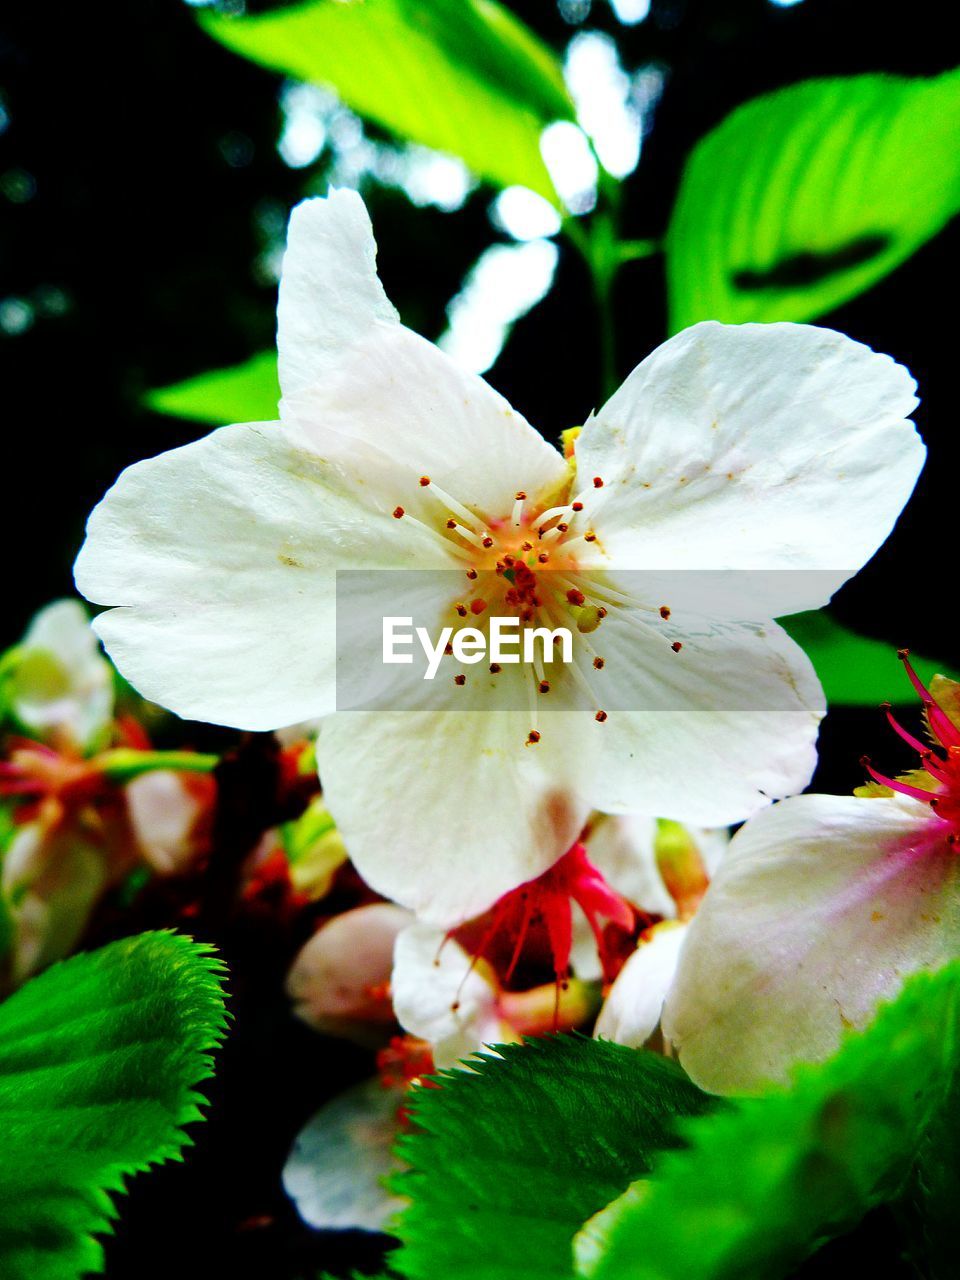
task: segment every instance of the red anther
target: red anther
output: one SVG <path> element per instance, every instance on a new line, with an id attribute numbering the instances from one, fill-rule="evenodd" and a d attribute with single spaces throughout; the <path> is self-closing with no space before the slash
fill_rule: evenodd
<path id="1" fill-rule="evenodd" d="M 572 504 L 572 510 L 575 512 L 579 512 L 584 509 L 584 505 L 581 501 L 577 501 Z"/>
<path id="2" fill-rule="evenodd" d="M 499 663 L 491 663 L 489 669 L 492 674 L 499 674 L 502 669 Z"/>
<path id="3" fill-rule="evenodd" d="M 596 475 L 593 479 L 593 486 L 598 489 L 603 487 L 604 483 L 603 479 Z"/>
<path id="4" fill-rule="evenodd" d="M 403 507 L 398 505 L 394 510 L 392 514 L 393 514 L 394 518 L 399 519 L 404 516 L 405 512 Z"/>
<path id="5" fill-rule="evenodd" d="M 569 588 L 566 593 L 566 598 L 571 605 L 578 606 L 582 606 L 586 600 L 583 592 L 576 588 Z"/>
<path id="6" fill-rule="evenodd" d="M 454 683 L 458 686 L 464 686 L 466 681 L 466 676 L 462 673 L 454 676 Z"/>
<path id="7" fill-rule="evenodd" d="M 444 652 L 445 656 L 452 656 L 453 652 L 452 644 L 448 642 L 445 646 Z"/>
<path id="8" fill-rule="evenodd" d="M 468 579 L 472 580 L 476 580 L 478 576 L 478 572 L 475 568 L 471 568 L 466 571 L 466 575 Z"/>
<path id="9" fill-rule="evenodd" d="M 474 615 L 478 615 L 484 611 L 487 606 L 485 601 L 481 599 L 474 599 L 471 603 L 470 607 L 471 611 Z"/>
<path id="10" fill-rule="evenodd" d="M 483 546 L 488 549 L 494 545 L 494 541 L 489 535 L 484 537 L 481 541 Z"/>
<path id="11" fill-rule="evenodd" d="M 569 526 L 565 523 L 559 522 L 555 527 L 559 532 L 564 533 L 568 531 Z"/>
<path id="12" fill-rule="evenodd" d="M 515 501 L 522 501 L 526 500 L 527 494 L 521 490 L 516 492 L 515 497 Z"/>
<path id="13" fill-rule="evenodd" d="M 454 607 L 457 614 L 461 617 L 466 617 L 468 611 L 466 606 L 462 603 L 457 603 Z"/>
<path id="14" fill-rule="evenodd" d="M 446 522 L 446 528 L 450 530 L 456 529 L 457 525 L 456 520 L 452 518 L 448 518 Z"/>
<path id="15" fill-rule="evenodd" d="M 608 612 L 606 608 L 602 606 L 598 608 L 597 613 L 599 618 L 602 619 L 606 617 Z"/>
<path id="16" fill-rule="evenodd" d="M 593 542 L 597 540 L 597 535 L 592 531 L 584 534 L 584 540 L 587 542 Z"/>
<path id="17" fill-rule="evenodd" d="M 539 731 L 532 729 L 529 733 L 526 740 L 526 745 L 534 745 L 540 742 L 541 738 Z"/>
<path id="18" fill-rule="evenodd" d="M 671 644 L 672 651 L 676 653 L 680 652 L 683 646 L 682 642 L 676 641 Z"/>
<path id="19" fill-rule="evenodd" d="M 608 715 L 606 711 L 601 709 L 596 712 L 595 717 L 595 721 L 602 723 L 608 719 Z"/>
<path id="20" fill-rule="evenodd" d="M 539 563 L 544 564 L 549 561 L 549 554 L 545 552 L 541 552 L 537 558 Z"/>
<path id="21" fill-rule="evenodd" d="M 593 659 L 593 667 L 598 670 L 603 669 L 605 662 L 604 658 L 598 656 Z"/>
<path id="22" fill-rule="evenodd" d="M 662 619 L 667 620 L 671 615 L 671 610 L 669 606 L 664 605 L 659 607 L 659 613 Z"/>
<path id="23" fill-rule="evenodd" d="M 424 475 L 420 477 L 419 483 L 421 487 L 425 487 L 430 485 L 431 481 L 429 476 Z"/>
<path id="24" fill-rule="evenodd" d="M 548 681 L 544 680 L 539 682 L 538 687 L 538 692 L 542 694 L 547 694 L 550 690 L 550 685 Z"/>

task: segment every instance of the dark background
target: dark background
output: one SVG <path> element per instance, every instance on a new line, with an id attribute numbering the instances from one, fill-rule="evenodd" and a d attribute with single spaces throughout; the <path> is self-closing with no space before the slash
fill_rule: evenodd
<path id="1" fill-rule="evenodd" d="M 199 32 L 192 10 L 178 0 L 119 0 L 55 5 L 22 0 L 7 5 L 0 26 L 0 98 L 10 122 L 0 136 L 0 299 L 21 298 L 33 307 L 33 323 L 21 333 L 0 333 L 3 567 L 0 648 L 14 641 L 37 606 L 71 590 L 70 570 L 87 513 L 124 465 L 200 435 L 205 428 L 152 414 L 139 405 L 144 390 L 243 359 L 273 343 L 275 288 L 256 266 L 274 226 L 323 169 L 291 170 L 277 154 L 279 78 L 225 51 Z M 213 1112 L 186 1164 L 138 1180 L 109 1249 L 109 1276 L 300 1277 L 376 1255 L 356 1240 L 334 1242 L 302 1228 L 279 1188 L 279 1170 L 295 1131 L 323 1099 L 370 1070 L 366 1056 L 295 1026 L 278 996 L 291 945 L 257 934 L 225 940 L 233 954 L 236 1022 L 213 1093 Z M 626 181 L 624 236 L 659 236 L 666 225 L 683 158 L 696 139 L 741 101 L 804 77 L 865 71 L 936 73 L 958 63 L 953 7 L 936 0 L 893 5 L 815 0 L 780 9 L 764 0 L 654 0 L 651 17 L 635 28 L 620 27 L 604 0 L 596 0 L 586 25 L 616 34 L 628 70 L 655 59 L 669 74 L 638 173 Z M 950 531 L 957 471 L 956 429 L 958 230 L 953 225 L 883 283 L 824 321 L 904 362 L 919 380 L 923 404 L 916 418 L 931 451 L 926 471 L 893 540 L 837 601 L 838 615 L 861 630 L 958 665 Z M 595 315 L 581 262 L 564 244 L 555 290 L 518 327 L 488 378 L 549 437 L 582 419 L 597 402 L 599 371 Z M 486 213 L 492 193 L 482 188 L 454 215 L 410 206 L 401 195 L 374 187 L 366 191 L 380 245 L 380 267 L 388 292 L 409 324 L 434 338 L 466 269 L 495 237 Z M 666 335 L 662 263 L 656 258 L 624 268 L 616 293 L 619 372 L 624 373 Z M 876 712 L 832 712 L 823 730 L 819 789 L 847 790 L 863 778 L 857 760 L 867 750 L 890 768 L 903 762 Z M 878 1276 L 904 1275 L 882 1219 L 868 1248 L 865 1233 L 829 1248 L 840 1270 L 854 1259 Z M 559 49 L 574 33 L 549 0 L 526 0 L 512 6 Z"/>

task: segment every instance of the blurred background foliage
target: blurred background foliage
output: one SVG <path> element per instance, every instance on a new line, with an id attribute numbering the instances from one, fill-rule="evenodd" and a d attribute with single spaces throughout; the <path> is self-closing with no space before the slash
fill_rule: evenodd
<path id="1" fill-rule="evenodd" d="M 957 666 L 948 519 L 956 470 L 953 289 L 960 250 L 954 215 L 960 207 L 960 54 L 950 5 L 834 0 L 514 0 L 504 9 L 482 0 L 318 0 L 292 9 L 258 2 L 219 11 L 178 0 L 105 0 L 86 6 L 7 5 L 0 27 L 0 381 L 4 394 L 4 616 L 0 647 L 15 640 L 38 605 L 71 590 L 70 570 L 87 513 L 125 464 L 195 438 L 219 421 L 274 416 L 276 394 L 273 348 L 276 285 L 288 208 L 331 184 L 360 186 L 373 214 L 385 287 L 407 323 L 489 378 L 549 439 L 582 420 L 627 371 L 673 330 L 699 318 L 820 320 L 896 357 L 918 377 L 923 401 L 916 420 L 930 448 L 929 464 L 895 537 L 834 604 L 832 679 L 856 681 L 847 701 L 869 703 L 901 691 L 894 648 L 905 643 Z M 133 1258 L 141 1276 L 173 1255 L 143 1249 L 162 1204 L 185 1219 L 169 1245 L 202 1222 L 211 1255 L 240 1275 L 257 1252 L 259 1212 L 270 1197 L 313 1072 L 332 1090 L 356 1071 L 348 1056 L 323 1063 L 315 1040 L 284 1058 L 247 1023 L 242 1099 L 263 1098 L 246 1134 L 213 1125 L 222 1191 L 208 1204 L 185 1191 L 207 1172 L 164 1175 L 112 1247 L 116 1275 Z M 847 790 L 861 781 L 860 754 L 872 751 L 890 772 L 901 763 L 881 717 L 867 707 L 831 712 L 822 734 L 821 790 Z M 285 1236 L 266 1250 L 277 1275 L 313 1274 L 302 1239 Z M 878 642 L 852 651 L 838 621 Z"/>

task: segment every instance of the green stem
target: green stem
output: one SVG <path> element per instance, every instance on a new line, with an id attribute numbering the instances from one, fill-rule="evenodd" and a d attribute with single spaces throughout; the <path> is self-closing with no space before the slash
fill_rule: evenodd
<path id="1" fill-rule="evenodd" d="M 594 276 L 594 286 L 599 316 L 600 349 L 601 359 L 601 381 L 602 401 L 604 402 L 613 394 L 618 384 L 616 358 L 616 332 L 612 304 L 613 273 L 603 272 Z"/>
<path id="2" fill-rule="evenodd" d="M 663 246 L 661 241 L 650 239 L 634 240 L 620 241 L 617 246 L 617 251 L 620 263 L 623 264 L 653 256 L 662 251 Z"/>
<path id="3" fill-rule="evenodd" d="M 606 207 L 599 209 L 586 224 L 568 214 L 563 221 L 563 232 L 580 253 L 590 273 L 598 314 L 602 397 L 604 401 L 612 395 L 618 385 L 617 372 L 616 329 L 612 306 L 614 285 L 618 271 L 626 263 L 646 258 L 662 251 L 662 241 L 651 239 L 619 240 L 617 234 L 620 199 L 620 185 L 607 176 L 601 167 L 600 189 Z"/>
<path id="4" fill-rule="evenodd" d="M 141 751 L 130 748 L 117 748 L 103 753 L 98 757 L 97 765 L 105 776 L 118 783 L 125 783 L 146 773 L 158 770 L 167 770 L 179 772 L 211 773 L 219 762 L 219 756 L 187 751 Z"/>

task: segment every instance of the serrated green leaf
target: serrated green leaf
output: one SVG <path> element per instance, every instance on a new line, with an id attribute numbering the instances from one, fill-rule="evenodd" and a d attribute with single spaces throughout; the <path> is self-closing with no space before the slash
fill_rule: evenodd
<path id="1" fill-rule="evenodd" d="M 854 1225 L 868 1209 L 896 1195 L 908 1173 L 929 1122 L 946 1097 L 956 1067 L 960 1016 L 960 961 L 935 973 L 914 975 L 897 1000 L 883 1007 L 868 1030 L 848 1035 L 837 1054 L 823 1065 L 800 1067 L 790 1090 L 740 1102 L 736 1108 L 681 1125 L 690 1147 L 658 1156 L 652 1177 L 613 1220 L 602 1255 L 587 1271 L 592 1280 L 774 1280 L 787 1274 L 822 1241 Z"/>
<path id="2" fill-rule="evenodd" d="M 929 79 L 872 75 L 807 81 L 754 100 L 739 108 L 696 145 L 686 165 L 666 240 L 670 321 L 674 331 L 705 318 L 731 322 L 814 319 L 858 295 L 895 268 L 944 227 L 960 208 L 960 71 Z"/>
<path id="3" fill-rule="evenodd" d="M 905 1227 L 911 1255 L 919 1274 L 933 1280 L 954 1280 L 960 1273 L 960 1240 L 956 1228 L 957 1207 L 960 1202 L 960 1082 L 955 1081 L 951 1094 L 931 1122 L 899 1207 L 901 1224 Z"/>
<path id="4" fill-rule="evenodd" d="M 399 1221 L 403 1247 L 390 1260 L 409 1280 L 436 1280 L 447 1275 L 462 1280 L 547 1280 L 572 1274 L 572 1238 L 585 1219 L 600 1209 L 648 1168 L 651 1152 L 674 1143 L 673 1126 L 677 1116 L 697 1114 L 716 1104 L 688 1080 L 678 1067 L 655 1054 L 577 1037 L 559 1037 L 497 1048 L 502 1058 L 487 1056 L 471 1061 L 476 1073 L 456 1072 L 442 1076 L 442 1089 L 417 1089 L 413 1104 L 414 1132 L 401 1140 L 397 1152 L 412 1168 L 396 1179 L 397 1190 L 413 1200 Z"/>
<path id="5" fill-rule="evenodd" d="M 201 374 L 182 382 L 145 392 L 144 403 L 156 412 L 187 419 L 219 425 L 244 422 L 271 421 L 277 418 L 280 395 L 276 351 L 257 354 L 242 364 Z"/>
<path id="6" fill-rule="evenodd" d="M 904 677 L 895 647 L 889 643 L 860 635 L 843 626 L 824 611 L 814 611 L 782 619 L 781 624 L 810 657 L 830 704 L 875 706 L 884 701 L 892 703 L 916 703 L 915 690 Z M 926 684 L 938 673 L 954 679 L 960 679 L 947 665 L 911 653 L 911 663 Z"/>
<path id="7" fill-rule="evenodd" d="M 349 107 L 405 139 L 460 157 L 477 176 L 500 186 L 522 184 L 556 202 L 556 196 L 540 152 L 540 136 L 545 126 L 556 119 L 572 119 L 574 113 L 556 57 L 521 22 L 494 0 L 314 0 L 310 3 L 234 20 L 211 12 L 200 16 L 204 30 L 229 48 L 257 62 L 302 80 L 332 87 Z"/>
<path id="8" fill-rule="evenodd" d="M 177 1158 L 188 1141 L 182 1127 L 201 1118 L 202 1097 L 194 1087 L 212 1072 L 210 1052 L 224 1034 L 225 1018 L 221 985 L 222 966 L 208 947 L 173 933 L 146 933 L 61 962 L 27 984 L 0 1007 L 0 1128 L 4 1134 L 0 1184 L 0 1272 L 6 1280 L 66 1280 L 103 1269 L 103 1252 L 94 1236 L 108 1231 L 116 1212 L 109 1193 L 122 1192 L 125 1177 L 160 1161 Z"/>

